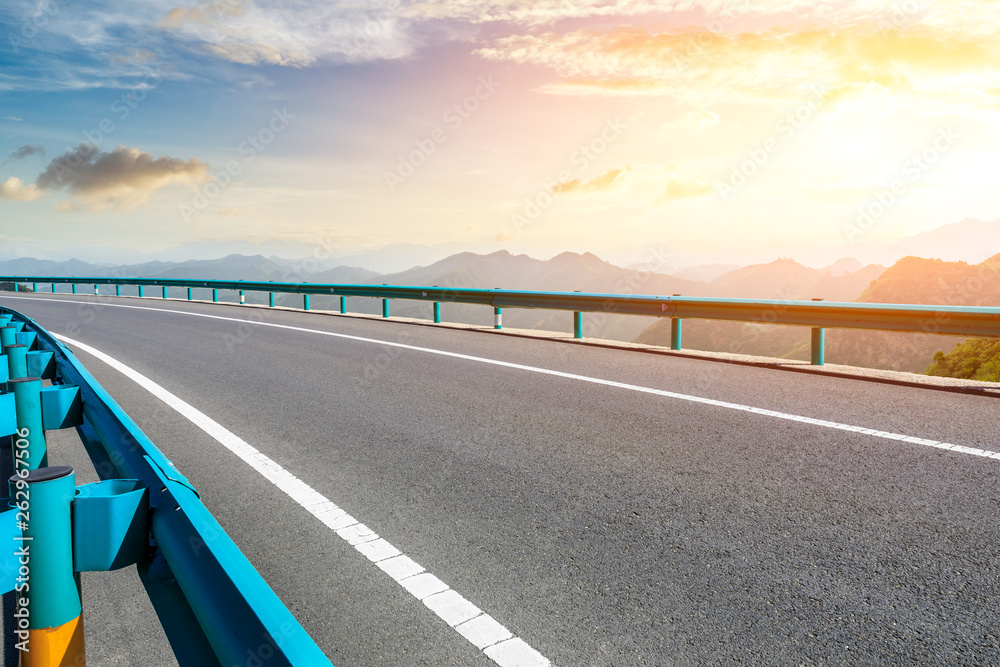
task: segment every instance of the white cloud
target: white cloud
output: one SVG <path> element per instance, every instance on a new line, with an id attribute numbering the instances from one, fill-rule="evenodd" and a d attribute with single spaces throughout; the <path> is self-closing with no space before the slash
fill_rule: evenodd
<path id="1" fill-rule="evenodd" d="M 10 177 L 5 181 L 0 184 L 0 200 L 34 201 L 42 195 L 42 191 L 33 183 L 26 186 L 21 179 L 16 177 Z"/>
<path id="2" fill-rule="evenodd" d="M 408 21 L 401 18 L 390 2 L 347 6 L 336 4 L 313 3 L 297 0 L 253 2 L 249 0 L 206 0 L 197 6 L 171 9 L 158 21 L 157 26 L 182 39 L 203 45 L 208 51 L 221 58 L 243 64 L 264 64 L 303 67 L 324 59 L 352 62 L 401 58 L 411 54 L 414 46 L 407 27 Z"/>

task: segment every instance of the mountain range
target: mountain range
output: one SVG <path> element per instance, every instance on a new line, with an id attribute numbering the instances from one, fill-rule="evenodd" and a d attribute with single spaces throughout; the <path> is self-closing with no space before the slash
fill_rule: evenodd
<path id="1" fill-rule="evenodd" d="M 738 266 L 767 262 L 776 257 L 793 257 L 809 267 L 826 267 L 842 257 L 856 257 L 864 264 L 891 265 L 905 256 L 936 257 L 949 261 L 981 262 L 994 253 L 1000 242 L 1000 220 L 984 221 L 970 218 L 892 240 L 878 240 L 866 236 L 854 239 L 821 243 L 803 238 L 726 245 L 723 239 L 652 238 L 643 245 L 608 244 L 600 248 L 599 255 L 613 264 L 629 268 L 644 260 L 651 245 L 663 248 L 672 258 L 670 264 L 661 265 L 662 272 L 682 278 L 707 282 Z M 191 240 L 174 246 L 143 253 L 106 244 L 68 243 L 57 238 L 31 241 L 0 235 L 0 260 L 34 255 L 45 259 L 61 260 L 73 257 L 104 265 L 218 259 L 234 254 L 282 258 L 294 261 L 308 260 L 320 270 L 343 266 L 356 266 L 381 274 L 400 272 L 417 265 L 429 265 L 459 252 L 471 250 L 481 254 L 491 254 L 498 246 L 486 236 L 477 241 L 439 243 L 435 244 L 393 243 L 360 247 L 354 241 L 332 238 L 324 241 L 281 239 L 249 240 L 244 238 Z M 557 247 L 539 246 L 525 241 L 513 241 L 505 247 L 516 254 L 522 252 L 552 256 L 565 250 L 585 250 L 573 239 L 565 239 Z"/>

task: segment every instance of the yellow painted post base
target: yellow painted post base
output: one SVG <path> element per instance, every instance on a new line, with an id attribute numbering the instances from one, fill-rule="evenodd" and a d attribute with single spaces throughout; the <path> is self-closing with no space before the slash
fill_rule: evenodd
<path id="1" fill-rule="evenodd" d="M 29 629 L 27 644 L 19 644 L 29 650 L 20 652 L 20 667 L 85 667 L 86 663 L 85 652 L 83 619 L 82 615 L 58 627 L 39 629 Z"/>

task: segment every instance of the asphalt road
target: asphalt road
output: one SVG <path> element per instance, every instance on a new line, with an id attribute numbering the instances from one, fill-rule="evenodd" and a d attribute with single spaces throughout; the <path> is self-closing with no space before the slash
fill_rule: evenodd
<path id="1" fill-rule="evenodd" d="M 917 388 L 395 322 L 173 301 L 2 295 L 0 302 L 36 319 L 45 327 L 96 348 L 150 378 L 225 426 L 363 522 L 557 665 L 876 664 L 1000 664 L 1000 460 L 531 370 L 539 368 L 973 447 L 1000 450 L 1000 400 Z M 116 370 L 80 351 L 84 364 L 200 491 L 207 507 L 336 665 L 491 665 L 491 660 L 383 572 L 235 455 Z M 169 655 L 140 585 L 85 577 L 87 628 L 92 664 L 133 664 L 136 649 L 149 645 L 148 664 L 168 664 Z M 311 332 L 173 313 L 169 310 L 287 325 L 520 364 L 521 368 Z M 56 447 L 53 465 L 75 458 L 68 441 Z M 123 623 L 141 638 L 128 640 Z"/>

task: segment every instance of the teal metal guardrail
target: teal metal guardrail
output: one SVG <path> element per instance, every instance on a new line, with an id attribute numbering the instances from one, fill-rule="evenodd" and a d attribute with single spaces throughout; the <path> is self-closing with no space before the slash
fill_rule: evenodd
<path id="1" fill-rule="evenodd" d="M 218 301 L 218 290 L 265 292 L 270 294 L 269 303 L 274 306 L 274 293 L 303 294 L 303 309 L 310 310 L 309 295 L 339 295 L 341 313 L 347 313 L 346 297 L 369 297 L 383 300 L 382 316 L 387 318 L 389 299 L 428 301 L 434 303 L 433 316 L 435 323 L 441 320 L 440 303 L 445 302 L 477 304 L 494 308 L 494 328 L 501 329 L 502 308 L 531 308 L 572 311 L 574 336 L 583 337 L 583 314 L 589 312 L 668 317 L 672 319 L 671 349 L 680 350 L 682 346 L 682 323 L 684 319 L 710 319 L 812 327 L 812 364 L 824 364 L 825 328 L 845 328 L 1000 338 L 1000 308 L 815 301 L 738 299 L 648 295 L 636 295 L 566 292 L 373 285 L 204 280 L 31 276 L 0 276 L 0 281 L 18 283 L 50 283 L 54 293 L 58 285 L 72 285 L 75 293 L 77 284 L 116 285 L 118 294 L 122 285 L 139 287 L 152 286 L 188 288 L 187 299 L 191 300 L 193 288 L 212 289 L 214 301 Z"/>
<path id="2" fill-rule="evenodd" d="M 11 442 L 0 454 L 14 459 L 16 473 L 11 482 L 10 509 L 0 514 L 0 589 L 21 595 L 29 580 L 15 545 L 32 549 L 30 584 L 24 616 L 24 637 L 34 641 L 63 641 L 58 648 L 64 651 L 72 640 L 82 642 L 79 572 L 117 569 L 134 564 L 181 666 L 256 664 L 299 666 L 330 665 L 329 661 L 200 501 L 198 492 L 126 414 L 66 347 L 30 318 L 0 306 L 0 342 L 17 341 L 5 347 L 0 358 L 0 386 L 11 386 L 15 391 L 0 393 L 0 440 Z M 75 426 L 102 482 L 74 487 L 71 467 L 47 467 L 44 431 Z M 22 626 L 10 608 L 4 610 L 19 631 Z"/>

